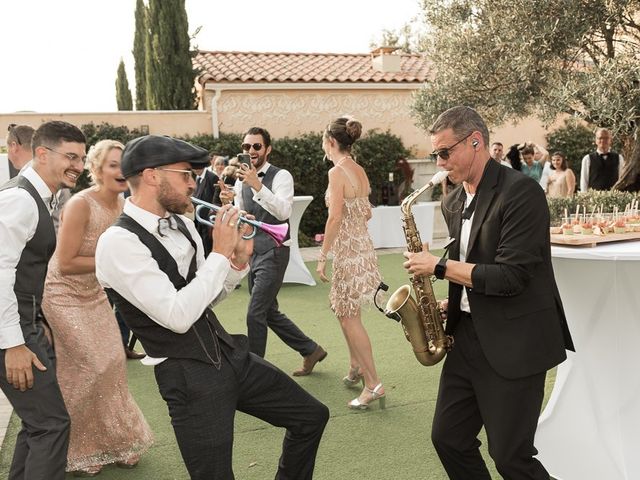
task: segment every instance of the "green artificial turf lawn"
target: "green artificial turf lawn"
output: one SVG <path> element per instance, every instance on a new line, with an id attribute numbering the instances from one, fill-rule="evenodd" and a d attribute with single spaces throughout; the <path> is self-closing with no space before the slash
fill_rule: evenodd
<path id="1" fill-rule="evenodd" d="M 318 283 L 315 287 L 287 284 L 283 286 L 278 297 L 281 310 L 300 326 L 303 331 L 326 349 L 330 355 L 307 377 L 293 377 L 305 388 L 328 406 L 331 414 L 317 457 L 314 480 L 347 480 L 365 478 L 404 480 L 442 480 L 446 477 L 430 441 L 430 426 L 434 409 L 441 364 L 425 368 L 415 359 L 399 325 L 372 308 L 363 312 L 363 320 L 371 338 L 377 368 L 387 393 L 387 410 L 380 410 L 377 404 L 368 412 L 354 412 L 346 408 L 347 402 L 358 395 L 358 389 L 348 389 L 340 381 L 349 368 L 348 353 L 339 325 L 328 304 L 329 284 Z M 188 479 L 173 433 L 165 404 L 159 395 L 151 367 L 146 367 L 135 361 L 128 361 L 129 387 L 155 433 L 155 444 L 134 470 L 124 470 L 109 466 L 98 477 L 103 480 L 153 480 Z M 233 469 L 238 480 L 266 480 L 274 477 L 285 431 L 238 412 L 236 418 Z M 246 334 L 245 317 L 249 292 L 244 281 L 242 288 L 237 290 L 215 310 L 229 332 Z M 301 365 L 301 357 L 281 342 L 274 334 L 270 334 L 266 358 L 288 374 Z M 391 292 L 408 281 L 400 254 L 379 255 L 380 270 Z M 19 421 L 14 414 L 0 453 L 0 478 L 7 477 Z M 494 479 L 500 478 L 488 456 L 483 432 L 481 437 L 483 453 Z M 438 280 L 433 287 L 438 298 L 446 296 L 447 282 Z M 550 392 L 555 372 L 551 372 L 547 379 L 547 397 Z M 315 271 L 315 262 L 307 264 L 310 271 Z"/>

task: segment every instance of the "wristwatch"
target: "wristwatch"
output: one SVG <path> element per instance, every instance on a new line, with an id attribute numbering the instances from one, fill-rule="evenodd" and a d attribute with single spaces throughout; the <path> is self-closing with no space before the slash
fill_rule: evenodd
<path id="1" fill-rule="evenodd" d="M 446 270 L 446 266 L 447 258 L 443 256 L 436 265 L 434 271 L 434 275 L 436 278 L 441 280 L 445 278 Z"/>

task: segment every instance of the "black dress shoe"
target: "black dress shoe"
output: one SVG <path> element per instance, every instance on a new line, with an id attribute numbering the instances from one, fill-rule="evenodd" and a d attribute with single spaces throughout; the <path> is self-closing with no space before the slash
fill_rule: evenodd
<path id="1" fill-rule="evenodd" d="M 129 359 L 134 359 L 138 360 L 143 358 L 147 356 L 146 355 L 145 353 L 140 353 L 125 347 L 125 354 L 128 360 Z"/>

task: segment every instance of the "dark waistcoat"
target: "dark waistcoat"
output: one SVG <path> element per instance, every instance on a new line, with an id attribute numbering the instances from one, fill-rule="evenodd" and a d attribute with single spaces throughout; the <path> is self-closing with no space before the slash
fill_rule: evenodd
<path id="1" fill-rule="evenodd" d="M 288 219 L 284 221 L 279 220 L 271 214 L 259 204 L 253 200 L 253 193 L 249 185 L 243 184 L 242 194 L 244 209 L 250 214 L 254 215 L 257 220 L 271 224 L 289 224 Z M 262 254 L 276 247 L 276 243 L 273 238 L 261 230 L 259 228 L 254 239 L 254 252 L 258 254 Z M 270 165 L 262 179 L 262 185 L 272 190 L 273 179 L 280 169 Z M 290 238 L 289 230 L 283 242 Z"/>
<path id="2" fill-rule="evenodd" d="M 610 190 L 617 181 L 619 176 L 619 154 L 611 150 L 607 155 L 606 161 L 598 152 L 593 152 L 589 154 L 590 162 L 588 184 L 588 188 L 599 190 Z"/>
<path id="3" fill-rule="evenodd" d="M 25 340 L 29 333 L 35 333 L 35 322 L 39 315 L 43 295 L 44 285 L 47 273 L 48 263 L 55 250 L 56 244 L 56 235 L 50 213 L 35 187 L 25 177 L 18 175 L 3 185 L 0 190 L 12 188 L 21 188 L 27 191 L 35 200 L 38 210 L 38 221 L 35 233 L 31 239 L 26 243 L 16 268 L 16 275 L 14 289 L 17 300 L 21 326 Z"/>
<path id="4" fill-rule="evenodd" d="M 235 345 L 233 338 L 226 332 L 211 309 L 207 307 L 200 317 L 185 334 L 176 333 L 158 324 L 114 290 L 106 287 L 105 292 L 122 315 L 125 322 L 141 342 L 147 354 L 152 357 L 186 358 L 199 360 L 206 363 L 215 364 L 220 360 L 218 338 L 233 349 Z M 187 279 L 182 278 L 175 260 L 166 249 L 155 237 L 129 216 L 123 213 L 114 224 L 134 233 L 149 250 L 161 269 L 169 278 L 177 290 L 183 289 L 195 276 L 196 245 L 181 219 L 176 217 L 180 230 L 187 238 L 195 249 Z"/>

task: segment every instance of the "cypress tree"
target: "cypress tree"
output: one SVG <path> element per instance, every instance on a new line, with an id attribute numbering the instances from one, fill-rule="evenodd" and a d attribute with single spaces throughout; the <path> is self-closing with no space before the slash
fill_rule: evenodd
<path id="1" fill-rule="evenodd" d="M 150 34 L 150 49 L 146 53 L 146 65 L 148 105 L 150 109 L 171 110 L 183 110 L 194 109 L 196 104 L 194 87 L 195 73 L 192 63 L 190 48 L 190 38 L 188 32 L 188 21 L 185 5 L 185 0 L 149 0 L 149 7 L 147 20 Z"/>
<path id="2" fill-rule="evenodd" d="M 119 111 L 128 110 L 132 110 L 133 106 L 132 97 L 127 78 L 124 61 L 121 59 L 117 72 L 116 87 L 116 94 L 117 106 Z"/>
<path id="3" fill-rule="evenodd" d="M 147 9 L 143 0 L 137 0 L 135 14 L 135 30 L 133 50 L 132 52 L 134 60 L 135 77 L 136 107 L 137 110 L 143 110 L 147 109 L 146 61 L 145 57 L 146 45 L 149 34 L 146 21 Z"/>

